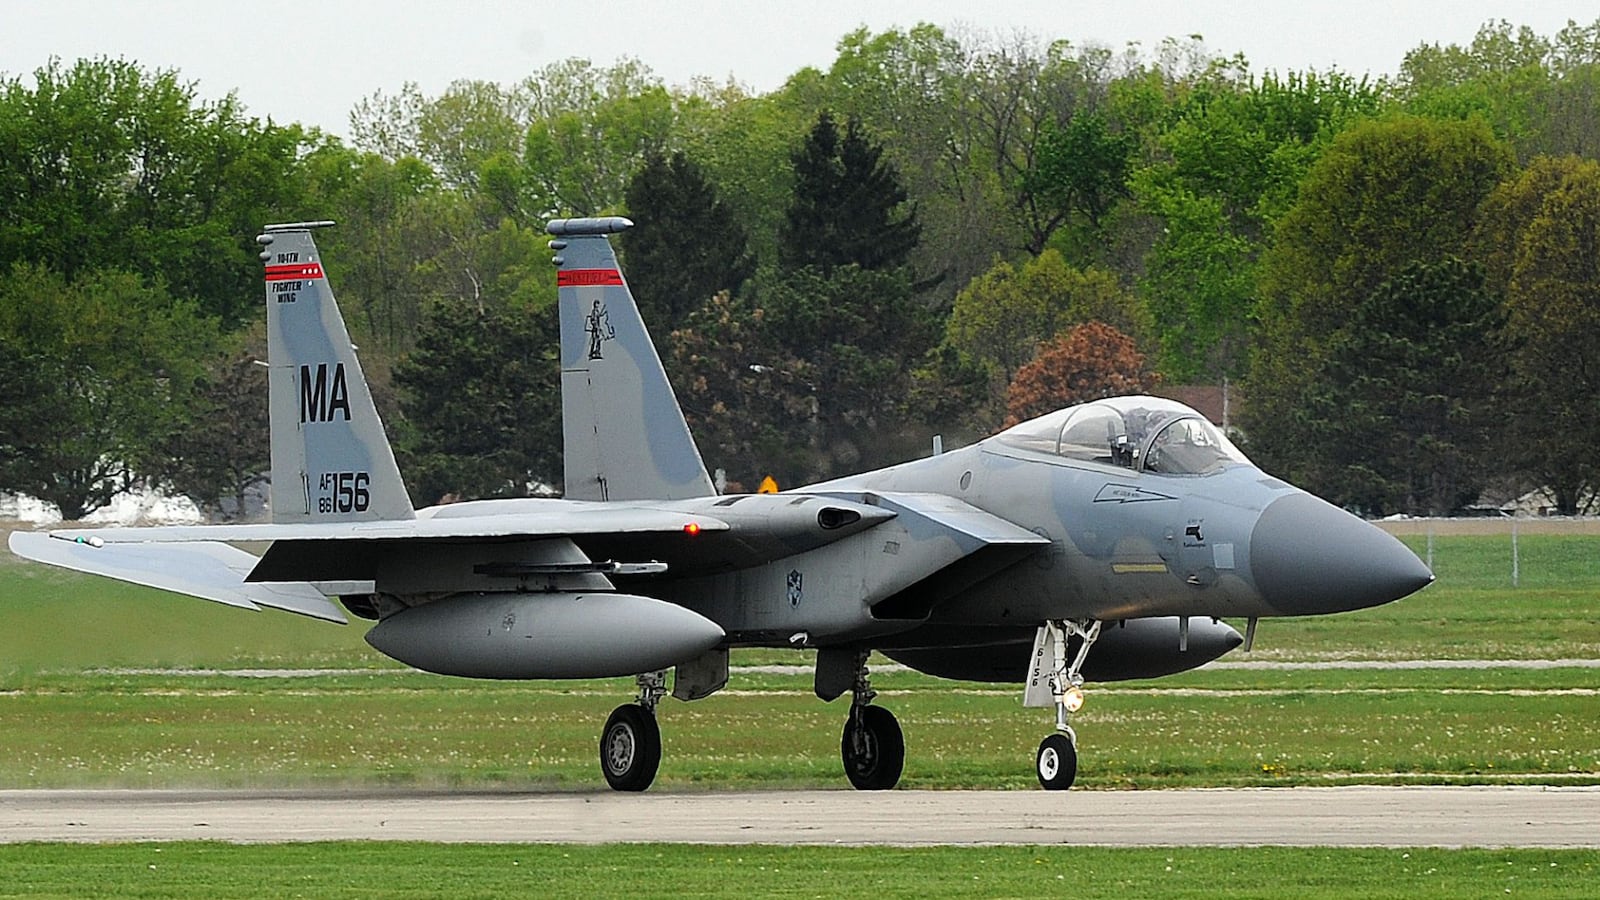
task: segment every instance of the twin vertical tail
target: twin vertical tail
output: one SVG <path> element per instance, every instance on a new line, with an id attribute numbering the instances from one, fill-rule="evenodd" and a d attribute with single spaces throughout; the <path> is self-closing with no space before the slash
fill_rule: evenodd
<path id="1" fill-rule="evenodd" d="M 346 522 L 412 519 L 415 514 L 313 240 L 313 230 L 330 221 L 269 225 L 257 239 L 263 246 L 268 324 L 272 487 L 270 502 L 274 522 Z M 632 225 L 626 218 L 558 219 L 547 224 L 558 272 L 566 497 L 581 500 L 668 500 L 710 496 L 716 494 L 607 237 Z"/>
<path id="2" fill-rule="evenodd" d="M 711 496 L 716 493 L 634 300 L 621 273 L 608 237 L 633 225 L 627 218 L 554 219 L 547 225 L 558 273 L 566 498 L 581 500 L 667 500 Z"/>
<path id="3" fill-rule="evenodd" d="M 271 456 L 271 513 L 273 522 L 344 522 L 412 519 L 415 514 L 312 237 L 312 230 L 332 222 L 268 225 L 257 239 L 263 247 L 268 325 Z"/>

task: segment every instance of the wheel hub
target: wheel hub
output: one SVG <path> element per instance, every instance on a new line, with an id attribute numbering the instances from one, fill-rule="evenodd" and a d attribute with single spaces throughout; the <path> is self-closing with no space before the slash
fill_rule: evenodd
<path id="1" fill-rule="evenodd" d="M 636 743 L 632 730 L 625 725 L 619 724 L 608 733 L 606 761 L 609 769 L 612 773 L 619 775 L 626 773 L 633 764 Z"/>
<path id="2" fill-rule="evenodd" d="M 1054 779 L 1060 771 L 1060 760 L 1059 753 L 1053 748 L 1046 748 L 1039 756 L 1039 773 L 1046 779 Z"/>

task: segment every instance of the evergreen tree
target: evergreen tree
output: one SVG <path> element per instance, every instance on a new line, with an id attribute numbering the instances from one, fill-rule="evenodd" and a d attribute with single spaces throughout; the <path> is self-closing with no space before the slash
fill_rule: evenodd
<path id="1" fill-rule="evenodd" d="M 830 113 L 822 112 L 802 148 L 791 156 L 795 177 L 794 197 L 779 231 L 779 263 L 787 269 L 816 266 L 825 273 L 852 263 L 866 270 L 890 270 L 906 266 L 922 232 L 914 210 L 900 212 L 908 197 L 891 165 L 882 160 L 883 148 L 867 139 L 858 120 L 849 118 L 842 140 Z"/>
<path id="2" fill-rule="evenodd" d="M 705 178 L 701 168 L 679 152 L 669 157 L 652 152 L 628 185 L 626 203 L 636 225 L 621 235 L 620 241 L 629 282 L 646 324 L 658 335 L 677 329 L 692 312 L 722 290 L 735 294 L 752 273 L 755 264 L 747 249 L 747 234 Z"/>
<path id="3" fill-rule="evenodd" d="M 208 517 L 230 520 L 247 516 L 246 493 L 270 478 L 269 396 L 267 370 L 258 362 L 267 358 L 265 321 L 256 323 L 235 347 L 213 355 L 190 403 L 191 417 L 160 444 L 161 463 L 149 475 L 192 500 Z"/>
<path id="4" fill-rule="evenodd" d="M 1312 439 L 1305 451 L 1309 473 L 1308 489 L 1375 515 L 1396 513 L 1443 516 L 1475 499 L 1481 487 L 1497 414 L 1493 407 L 1495 389 L 1505 376 L 1505 361 L 1495 339 L 1503 317 L 1497 299 L 1485 289 L 1482 269 L 1450 256 L 1439 263 L 1409 263 L 1352 310 L 1348 325 L 1329 340 L 1327 369 L 1299 415 Z"/>
<path id="5" fill-rule="evenodd" d="M 461 305 L 440 301 L 426 309 L 413 352 L 396 367 L 394 377 L 405 418 L 401 444 L 413 499 L 426 506 L 448 495 L 461 499 L 527 496 L 535 482 L 555 483 L 560 473 L 559 365 L 554 306 L 540 313 L 518 308 L 462 310 Z"/>

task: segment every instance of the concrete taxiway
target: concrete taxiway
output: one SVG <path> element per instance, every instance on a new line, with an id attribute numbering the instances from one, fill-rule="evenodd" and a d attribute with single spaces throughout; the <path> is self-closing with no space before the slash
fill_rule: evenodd
<path id="1" fill-rule="evenodd" d="M 1600 848 L 1600 787 L 1359 787 L 1044 793 L 1040 791 L 826 791 L 709 793 L 546 793 L 142 791 L 0 791 L 0 842 L 45 841 L 99 842 L 201 840 L 260 842 L 344 840 L 413 840 L 443 842 L 644 842 L 891 845 L 1060 844 L 1123 846 L 1307 846 Z"/>

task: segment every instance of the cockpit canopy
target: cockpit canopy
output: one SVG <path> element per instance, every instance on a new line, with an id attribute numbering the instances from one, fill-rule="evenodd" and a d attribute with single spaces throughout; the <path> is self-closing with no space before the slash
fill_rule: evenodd
<path id="1" fill-rule="evenodd" d="M 1192 409 L 1174 401 L 1146 396 L 1129 396 L 1101 400 L 1066 408 L 1020 424 L 997 435 L 997 440 L 1008 445 L 1069 458 L 1170 475 L 1203 475 L 1234 463 L 1250 462 L 1215 426 Z"/>

